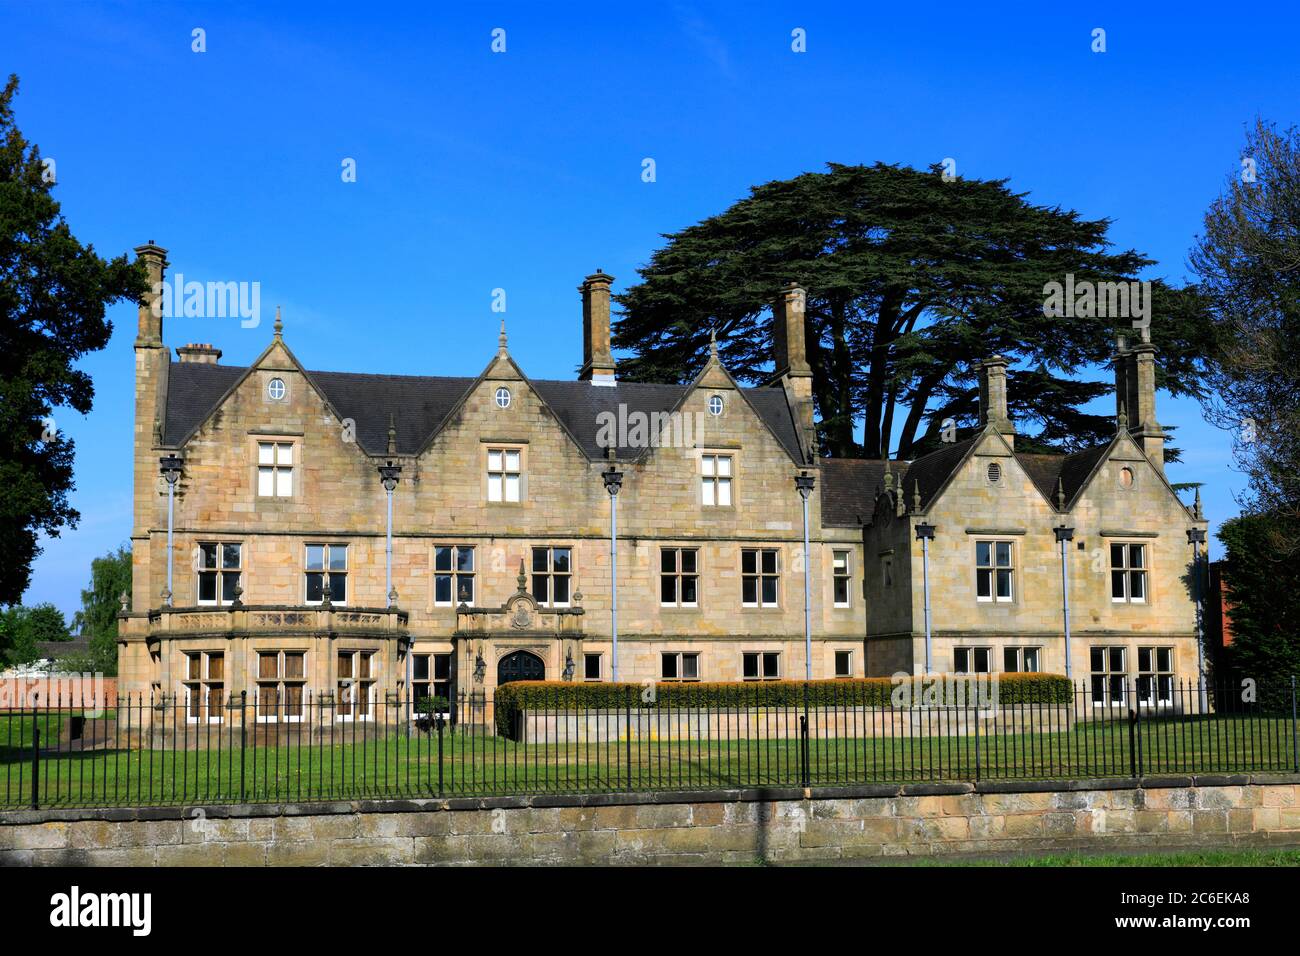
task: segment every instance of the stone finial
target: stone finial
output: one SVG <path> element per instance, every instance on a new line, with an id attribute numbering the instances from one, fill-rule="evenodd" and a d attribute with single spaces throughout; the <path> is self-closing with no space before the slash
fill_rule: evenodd
<path id="1" fill-rule="evenodd" d="M 395 414 L 390 412 L 387 436 L 387 452 L 390 456 L 396 454 L 396 437 Z"/>
<path id="2" fill-rule="evenodd" d="M 1065 511 L 1065 496 L 1063 488 L 1063 480 L 1058 476 L 1056 495 L 1056 500 L 1058 511 Z"/>
<path id="3" fill-rule="evenodd" d="M 898 492 L 895 496 L 895 513 L 897 517 L 903 517 L 906 513 L 906 508 L 905 495 L 901 479 L 900 479 Z"/>
<path id="4" fill-rule="evenodd" d="M 1194 506 L 1194 517 L 1198 520 L 1203 520 L 1202 501 L 1199 487 L 1195 489 Z"/>
<path id="5" fill-rule="evenodd" d="M 500 329 L 498 339 L 498 347 L 499 355 L 505 356 L 508 352 L 507 343 L 506 323 L 503 315 L 500 324 Z"/>
<path id="6" fill-rule="evenodd" d="M 894 478 L 892 473 L 889 469 L 888 463 L 886 464 L 884 474 L 884 489 L 886 493 L 892 494 L 894 487 Z"/>
<path id="7" fill-rule="evenodd" d="M 123 590 L 119 596 L 120 611 L 124 613 L 128 612 L 130 599 L 128 591 Z"/>
<path id="8" fill-rule="evenodd" d="M 921 494 L 919 488 L 919 480 L 914 479 L 913 500 L 913 511 L 918 512 L 921 510 L 922 502 Z"/>
<path id="9" fill-rule="evenodd" d="M 388 595 L 389 607 L 396 607 L 398 600 L 398 592 L 395 586 L 389 589 Z"/>
<path id="10" fill-rule="evenodd" d="M 329 576 L 327 572 L 323 577 L 322 588 L 322 594 L 321 607 L 328 608 L 331 604 L 331 589 Z"/>
<path id="11" fill-rule="evenodd" d="M 282 338 L 283 326 L 281 310 L 281 306 L 277 305 L 273 328 L 274 334 L 274 338 L 279 341 Z"/>
<path id="12" fill-rule="evenodd" d="M 526 593 L 527 589 L 527 578 L 525 570 L 525 562 L 522 556 L 519 563 L 519 572 L 517 577 L 518 593 Z"/>
<path id="13" fill-rule="evenodd" d="M 236 584 L 234 591 L 234 596 L 231 605 L 232 608 L 242 606 L 242 599 L 243 589 L 240 584 Z"/>
<path id="14" fill-rule="evenodd" d="M 1128 419 L 1127 410 L 1124 404 L 1120 404 L 1117 417 L 1118 429 L 1121 433 L 1128 429 Z"/>
<path id="15" fill-rule="evenodd" d="M 716 326 L 710 328 L 710 340 L 709 353 L 710 361 L 714 362 L 718 361 L 718 350 L 716 334 Z"/>
<path id="16" fill-rule="evenodd" d="M 579 589 L 573 594 L 573 606 L 576 608 L 580 608 L 584 597 L 583 592 Z"/>
<path id="17" fill-rule="evenodd" d="M 165 586 L 161 590 L 160 595 L 163 606 L 171 606 L 173 596 L 171 591 Z"/>

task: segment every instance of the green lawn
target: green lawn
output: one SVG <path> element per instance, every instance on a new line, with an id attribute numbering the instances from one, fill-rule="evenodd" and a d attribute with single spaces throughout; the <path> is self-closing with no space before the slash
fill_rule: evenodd
<path id="1" fill-rule="evenodd" d="M 1073 853 L 974 859 L 957 859 L 946 857 L 909 861 L 900 865 L 976 867 L 996 866 L 1051 867 L 1284 867 L 1300 866 L 1300 849 L 1213 849 L 1186 851 L 1124 854 L 1110 853 Z"/>
<path id="2" fill-rule="evenodd" d="M 221 748 L 219 737 L 205 726 L 194 732 L 199 749 L 119 750 L 41 755 L 38 802 L 42 806 L 186 804 L 677 789 L 711 789 L 742 786 L 800 786 L 802 765 L 799 740 L 724 740 L 555 744 L 521 744 L 506 738 L 446 732 L 440 760 L 436 734 L 416 733 L 410 738 L 381 725 L 340 725 L 322 742 L 312 743 L 300 724 L 276 745 Z M 1135 763 L 1128 722 L 1081 722 L 1070 732 L 985 735 L 980 737 L 846 738 L 814 737 L 808 741 L 811 785 L 955 780 L 1082 778 L 1129 775 Z M 1134 741 L 1144 774 L 1285 771 L 1293 769 L 1294 727 L 1289 719 L 1212 717 L 1144 721 Z M 28 807 L 31 797 L 31 717 L 0 717 L 0 808 Z M 59 715 L 39 715 L 43 738 L 54 745 Z"/>

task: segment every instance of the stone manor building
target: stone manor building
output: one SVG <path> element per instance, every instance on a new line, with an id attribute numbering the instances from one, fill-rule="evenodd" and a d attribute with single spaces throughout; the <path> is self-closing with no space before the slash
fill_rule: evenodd
<path id="1" fill-rule="evenodd" d="M 810 579 L 811 674 L 818 679 L 930 672 L 1066 671 L 1108 695 L 1122 676 L 1161 696 L 1172 679 L 1195 679 L 1198 664 L 1192 533 L 1206 528 L 1199 511 L 1182 505 L 1164 475 L 1152 345 L 1121 346 L 1116 358 L 1117 428 L 1108 444 L 1067 456 L 1018 452 L 1007 410 L 1004 359 L 982 363 L 979 433 L 912 462 L 823 459 L 816 452 L 810 371 L 804 354 L 804 292 L 793 285 L 776 296 L 775 375 L 761 387 L 739 387 L 715 354 L 687 385 L 620 382 L 610 348 L 610 276 L 597 271 L 581 285 L 583 364 L 575 381 L 531 380 L 509 350 L 503 325 L 495 353 L 477 375 L 443 378 L 303 369 L 287 343 L 278 312 L 271 341 L 250 367 L 222 365 L 209 344 L 167 349 L 157 292 L 141 303 L 135 353 L 133 588 L 119 634 L 121 691 L 179 699 L 193 722 L 221 720 L 221 701 L 245 691 L 262 719 L 298 719 L 305 695 L 334 695 L 340 719 L 368 719 L 392 695 L 447 697 L 521 679 L 610 681 L 616 672 L 620 681 L 756 681 L 805 676 L 805 566 Z M 151 243 L 136 249 L 157 289 L 165 277 L 166 250 Z M 617 509 L 617 630 L 611 604 L 611 506 Z"/>

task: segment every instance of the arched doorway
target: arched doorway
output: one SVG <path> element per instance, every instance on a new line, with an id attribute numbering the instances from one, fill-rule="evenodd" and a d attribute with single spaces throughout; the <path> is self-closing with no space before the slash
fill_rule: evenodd
<path id="1" fill-rule="evenodd" d="M 497 685 L 503 685 L 511 682 L 522 681 L 537 681 L 545 679 L 545 667 L 541 658 L 527 651 L 519 650 L 502 657 L 498 665 Z"/>

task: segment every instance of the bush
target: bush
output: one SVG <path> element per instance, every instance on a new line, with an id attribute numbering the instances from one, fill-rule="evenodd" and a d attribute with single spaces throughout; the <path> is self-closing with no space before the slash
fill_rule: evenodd
<path id="1" fill-rule="evenodd" d="M 803 706 L 806 692 L 809 707 L 893 706 L 893 693 L 897 682 L 892 678 L 847 679 L 847 680 L 655 683 L 652 697 L 644 685 L 629 683 L 583 683 L 550 681 L 516 682 L 498 687 L 495 692 L 496 720 L 500 734 L 510 735 L 519 711 L 531 709 L 557 710 L 668 707 L 736 707 Z M 1074 697 L 1071 681 L 1060 674 L 998 674 L 999 704 L 1042 703 L 1070 703 Z M 988 684 L 988 676 L 944 675 L 943 680 L 965 683 L 966 699 L 976 700 L 971 684 Z M 913 677 L 912 700 L 922 702 L 925 688 L 938 678 Z"/>

